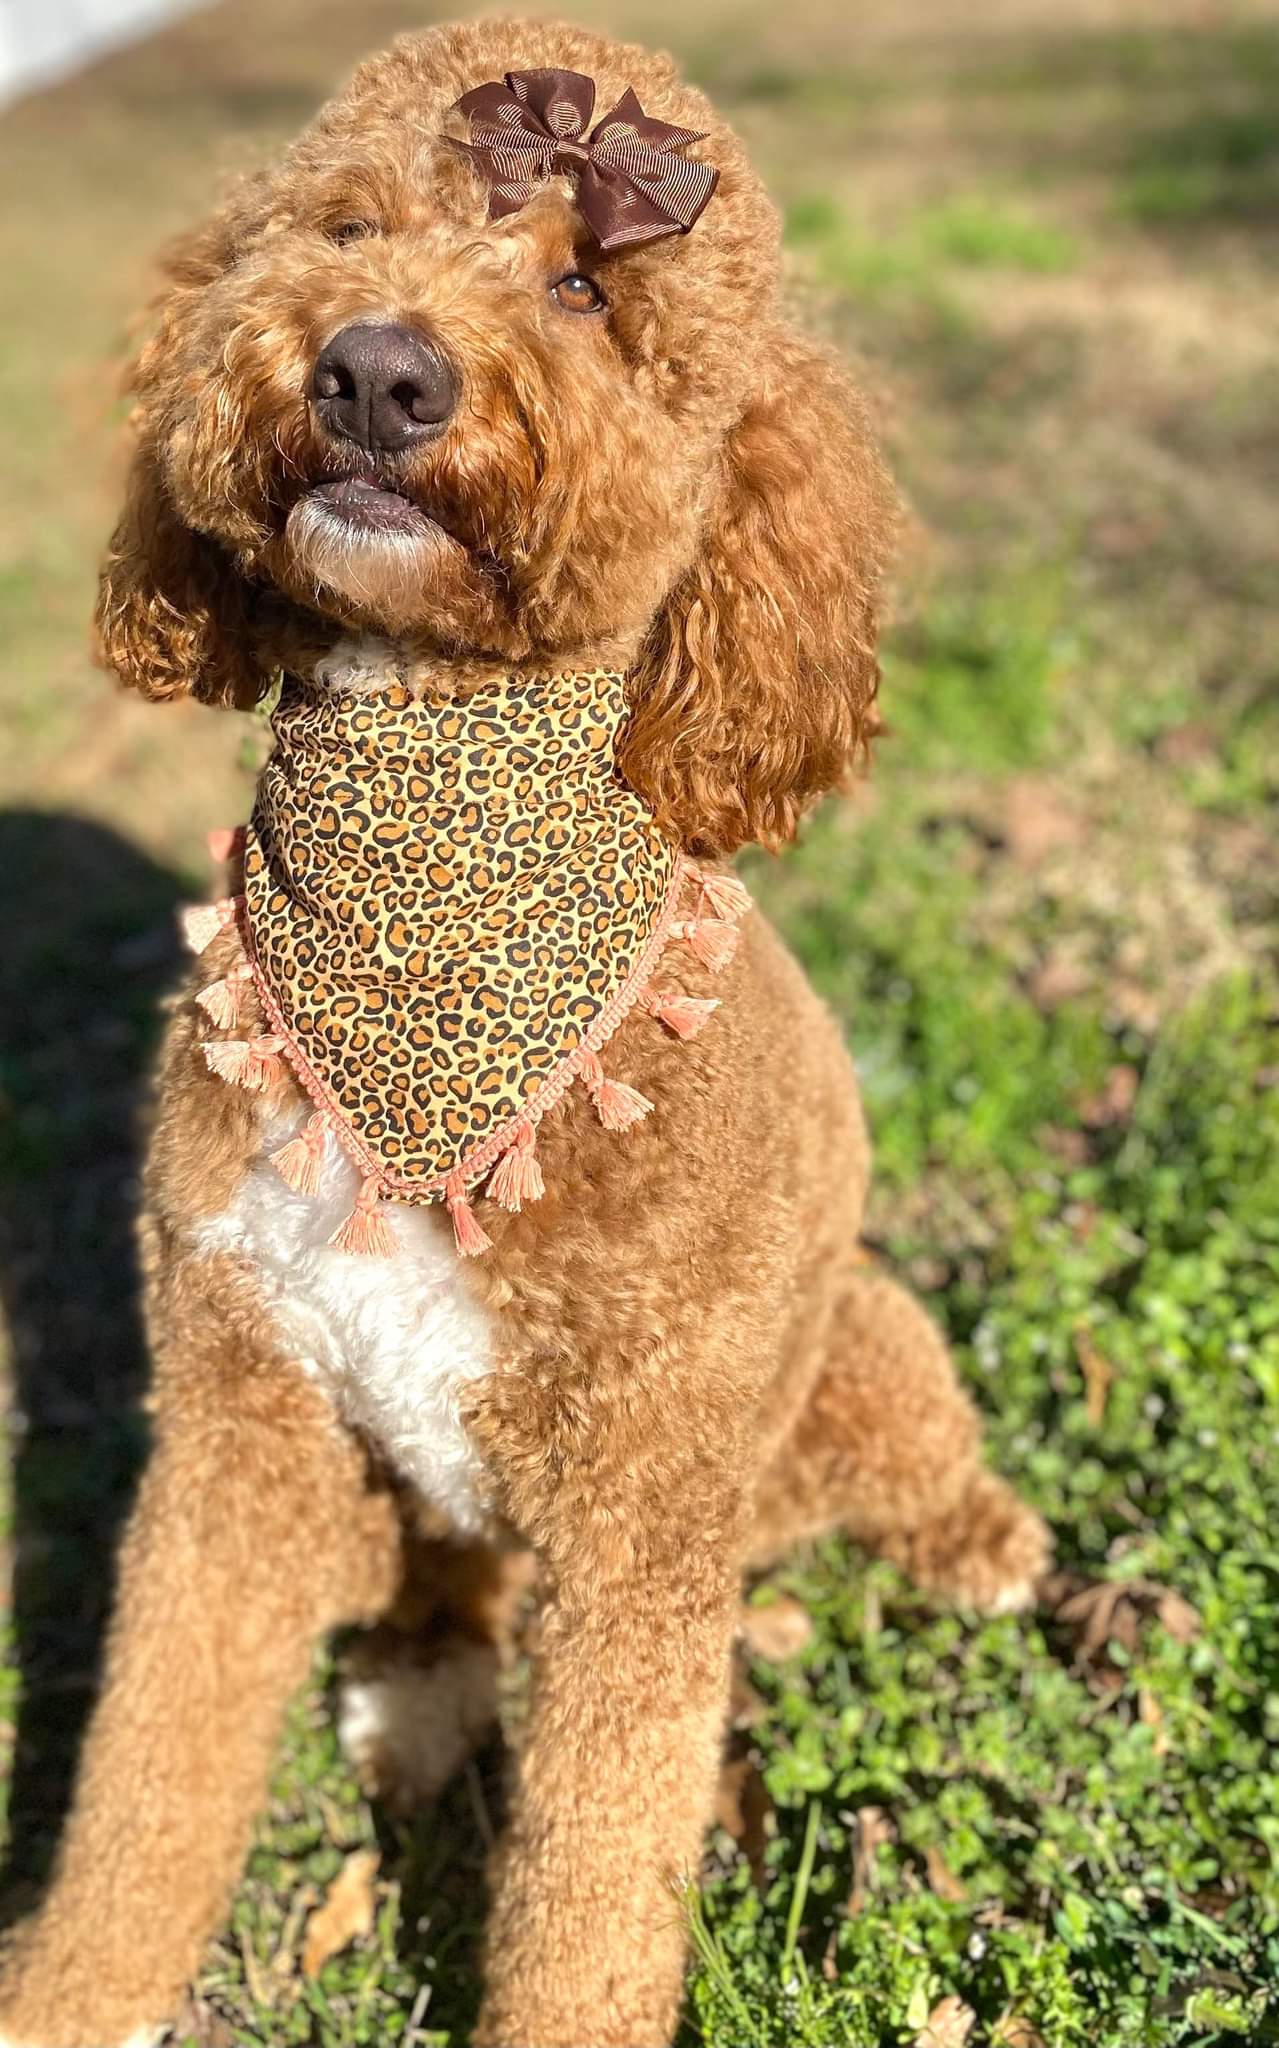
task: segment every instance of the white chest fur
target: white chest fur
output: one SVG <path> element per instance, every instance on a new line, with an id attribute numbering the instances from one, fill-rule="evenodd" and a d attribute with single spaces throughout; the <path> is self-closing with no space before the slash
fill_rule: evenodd
<path id="1" fill-rule="evenodd" d="M 353 1206 L 358 1175 L 331 1137 L 327 1139 L 320 1195 L 297 1195 L 286 1186 L 265 1155 L 293 1136 L 308 1110 L 292 1109 L 285 1117 L 263 1118 L 263 1157 L 247 1174 L 228 1209 L 199 1227 L 199 1249 L 235 1253 L 251 1262 L 283 1343 L 306 1371 L 328 1390 L 345 1419 L 373 1440 L 392 1465 L 465 1531 L 477 1526 L 483 1510 L 482 1470 L 460 1421 L 460 1387 L 492 1370 L 494 1350 L 491 1320 L 469 1291 L 449 1227 L 440 1210 L 401 1206 L 387 1211 L 401 1251 L 391 1259 L 347 1255 L 326 1242 Z"/>

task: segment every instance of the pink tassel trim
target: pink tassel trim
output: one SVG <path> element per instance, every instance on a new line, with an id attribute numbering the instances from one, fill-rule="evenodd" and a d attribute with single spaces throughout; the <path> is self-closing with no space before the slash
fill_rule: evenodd
<path id="1" fill-rule="evenodd" d="M 734 875 L 719 872 L 697 874 L 696 915 L 666 925 L 668 936 L 684 939 L 697 959 L 713 973 L 722 972 L 734 958 L 738 936 L 734 923 L 750 906 L 750 895 Z M 282 1034 L 208 1041 L 201 1046 L 210 1071 L 236 1085 L 261 1093 L 288 1077 Z M 546 1184 L 536 1155 L 537 1123 L 526 1116 L 491 1171 L 487 1197 L 513 1214 L 544 1196 Z M 328 1240 L 336 1248 L 351 1255 L 389 1257 L 399 1250 L 399 1242 L 382 1206 L 387 1177 L 379 1171 L 366 1173 L 351 1213 Z M 328 1129 L 347 1142 L 339 1119 L 321 1106 L 298 1135 L 272 1155 L 272 1162 L 288 1187 L 310 1197 L 320 1192 Z M 605 1129 L 624 1132 L 649 1115 L 656 1105 L 639 1091 L 606 1075 L 595 1050 L 580 1052 L 576 1070 Z M 682 1041 L 694 1039 L 720 1004 L 719 1000 L 648 988 L 630 999 Z M 254 972 L 246 963 L 200 990 L 196 999 L 217 1027 L 231 1031 L 242 1023 Z M 444 1198 L 452 1220 L 457 1251 L 461 1256 L 478 1256 L 492 1249 L 492 1241 L 477 1219 L 462 1170 L 455 1171 L 444 1184 Z M 240 919 L 244 898 L 240 894 L 185 910 L 182 921 L 187 942 L 197 954 Z M 209 834 L 210 853 L 218 860 L 234 860 L 246 847 L 245 827 Z"/>
<path id="2" fill-rule="evenodd" d="M 253 1092 L 264 1092 L 285 1078 L 287 1070 L 281 1057 L 285 1042 L 281 1036 L 263 1035 L 252 1039 L 208 1041 L 201 1048 L 210 1071 L 231 1083 Z"/>
<path id="3" fill-rule="evenodd" d="M 399 1251 L 398 1241 L 380 1206 L 380 1185 L 376 1177 L 368 1177 L 361 1185 L 353 1210 L 328 1241 L 334 1248 L 356 1256 L 392 1257 Z"/>
<path id="4" fill-rule="evenodd" d="M 520 1126 L 513 1144 L 502 1156 L 488 1184 L 487 1193 L 489 1198 L 511 1213 L 520 1213 L 524 1204 L 540 1200 L 545 1193 L 544 1179 L 535 1153 L 536 1131 L 530 1122 Z"/>
<path id="5" fill-rule="evenodd" d="M 744 884 L 732 873 L 711 870 L 703 872 L 700 877 L 702 895 L 714 916 L 735 923 L 751 908 L 751 898 Z"/>
<path id="6" fill-rule="evenodd" d="M 206 842 L 210 856 L 216 862 L 226 862 L 243 853 L 246 845 L 247 829 L 243 824 L 235 827 L 216 828 L 207 834 Z"/>
<path id="7" fill-rule="evenodd" d="M 720 1005 L 720 999 L 706 999 L 649 990 L 641 999 L 642 1006 L 656 1019 L 662 1023 L 681 1041 L 688 1041 L 697 1036 L 713 1013 Z"/>
<path id="8" fill-rule="evenodd" d="M 593 1102 L 602 1125 L 610 1131 L 624 1131 L 645 1118 L 656 1106 L 635 1089 L 606 1077 L 596 1054 L 590 1051 L 584 1056 L 579 1069 L 580 1077 Z"/>
<path id="9" fill-rule="evenodd" d="M 236 921 L 243 898 L 238 896 L 222 898 L 213 904 L 190 906 L 181 913 L 181 926 L 186 943 L 192 952 L 198 955 L 204 951 L 222 931 L 233 925 Z"/>
<path id="10" fill-rule="evenodd" d="M 735 954 L 739 936 L 735 927 L 718 919 L 692 919 L 679 922 L 672 926 L 673 935 L 684 939 L 697 959 L 712 973 L 722 972 L 731 962 Z"/>
<path id="11" fill-rule="evenodd" d="M 445 1199 L 453 1223 L 456 1249 L 461 1256 L 477 1256 L 491 1249 L 492 1242 L 479 1223 L 470 1204 L 463 1176 L 459 1173 L 452 1176 L 446 1186 Z"/>
<path id="12" fill-rule="evenodd" d="M 223 1028 L 235 1028 L 243 1019 L 252 969 L 245 965 L 234 970 L 221 980 L 213 982 L 198 992 L 195 999 L 216 1026 Z"/>
<path id="13" fill-rule="evenodd" d="M 303 1131 L 283 1147 L 271 1155 L 271 1162 L 287 1185 L 296 1192 L 310 1196 L 317 1194 L 320 1189 L 328 1120 L 324 1112 L 317 1111 L 309 1119 Z"/>

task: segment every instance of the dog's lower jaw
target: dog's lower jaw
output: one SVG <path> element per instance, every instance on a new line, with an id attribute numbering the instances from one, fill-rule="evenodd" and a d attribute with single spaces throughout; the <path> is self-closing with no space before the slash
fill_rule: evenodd
<path id="1" fill-rule="evenodd" d="M 312 494 L 300 499 L 288 517 L 285 541 L 300 570 L 319 586 L 355 603 L 395 610 L 410 605 L 428 578 L 451 556 L 464 565 L 466 551 L 437 525 L 420 512 L 396 526 L 359 525 Z"/>
<path id="2" fill-rule="evenodd" d="M 311 493 L 294 504 L 282 531 L 271 539 L 261 555 L 260 570 L 293 599 L 327 614 L 353 615 L 364 627 L 384 632 L 427 632 L 445 644 L 476 647 L 512 641 L 512 622 L 502 601 L 504 578 L 491 554 L 477 555 L 436 520 L 405 501 L 405 519 L 379 528 L 352 521 Z"/>

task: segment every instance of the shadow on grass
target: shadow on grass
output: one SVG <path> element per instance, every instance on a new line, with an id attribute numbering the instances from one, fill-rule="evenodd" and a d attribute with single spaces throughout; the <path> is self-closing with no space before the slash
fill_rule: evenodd
<path id="1" fill-rule="evenodd" d="M 16 811 L 0 817 L 0 1292 L 12 1356 L 13 1637 L 21 1683 L 8 1814 L 8 1855 L 0 1896 L 0 1925 L 28 1910 L 48 1872 L 67 1808 L 84 1727 L 95 1698 L 113 1592 L 116 1545 L 147 1447 L 142 1406 L 147 1370 L 133 1235 L 147 1084 L 164 994 L 178 971 L 175 909 L 185 892 L 179 876 L 96 822 L 64 814 Z M 379 1845 L 403 1892 L 398 1947 L 405 1962 L 433 1981 L 432 2021 L 469 2029 L 478 1999 L 478 1950 L 486 1899 L 486 1847 L 504 1804 L 501 1746 L 491 1743 L 476 1765 L 407 1830 L 375 1811 Z"/>
<path id="2" fill-rule="evenodd" d="M 112 1586 L 115 1543 L 146 1443 L 140 1408 L 145 1369 L 132 1234 L 139 1156 L 140 1105 L 164 986 L 174 977 L 178 878 L 110 830 L 75 816 L 16 810 L 0 817 L 0 866 L 5 902 L 0 938 L 0 1289 L 13 1359 L 13 1627 L 22 1685 L 10 1802 L 6 1917 L 19 1907 L 47 1868 L 66 1806 L 83 1726 L 94 1695 Z"/>

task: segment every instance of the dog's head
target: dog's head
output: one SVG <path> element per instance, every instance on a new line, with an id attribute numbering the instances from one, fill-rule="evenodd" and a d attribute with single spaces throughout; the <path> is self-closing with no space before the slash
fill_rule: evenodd
<path id="1" fill-rule="evenodd" d="M 733 134 L 666 59 L 553 24 L 486 22 L 410 36 L 362 68 L 274 168 L 246 182 L 172 256 L 157 329 L 136 364 L 138 442 L 128 502 L 105 567 L 98 623 L 104 660 L 144 693 L 247 703 L 262 689 L 265 623 L 371 629 L 451 655 L 570 665 L 605 648 L 628 662 L 633 705 L 622 769 L 687 844 L 717 850 L 787 838 L 807 800 L 836 781 L 863 741 L 873 712 L 875 596 L 890 523 L 889 496 L 856 397 L 833 362 L 787 327 L 778 304 L 778 219 Z M 573 174 L 553 175 L 495 219 L 486 167 L 455 145 L 469 133 L 455 102 L 491 79 L 555 67 L 593 79 L 596 119 L 632 89 L 649 118 L 699 133 L 677 156 L 715 166 L 719 184 L 692 229 L 603 251 Z"/>

